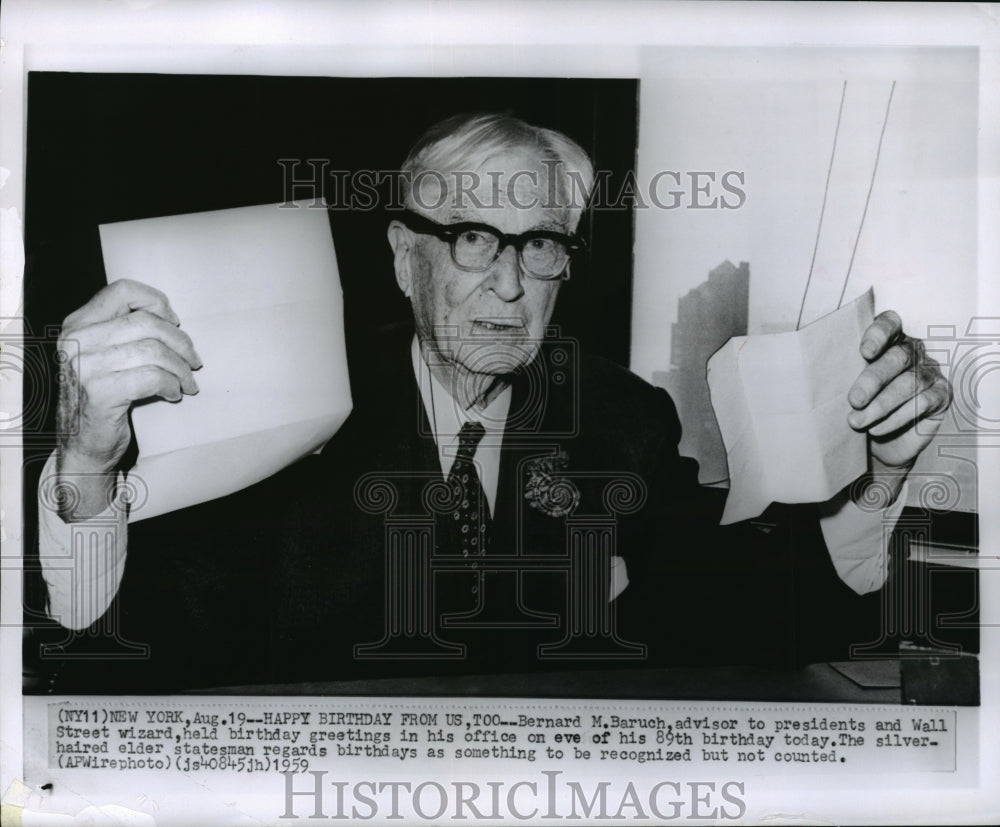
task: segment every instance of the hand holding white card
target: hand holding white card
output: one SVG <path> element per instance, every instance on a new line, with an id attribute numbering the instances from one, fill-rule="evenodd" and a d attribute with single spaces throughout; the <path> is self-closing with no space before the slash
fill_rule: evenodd
<path id="1" fill-rule="evenodd" d="M 873 318 L 873 294 L 871 288 L 858 299 L 798 331 L 776 334 L 733 337 L 708 361 L 708 381 L 712 401 L 727 453 L 730 487 L 722 521 L 723 525 L 759 516 L 771 502 L 796 503 L 825 502 L 867 470 L 867 435 L 851 429 L 846 418 L 851 411 L 847 393 L 866 364 L 858 349 L 861 338 Z"/>
<path id="2" fill-rule="evenodd" d="M 352 408 L 344 338 L 342 295 L 327 210 L 268 205 L 101 225 L 99 230 L 108 282 L 127 277 L 150 285 L 164 292 L 205 362 L 197 377 L 200 392 L 177 403 L 158 400 L 134 407 L 131 415 L 140 457 L 131 472 L 148 490 L 148 501 L 134 505 L 130 520 L 143 519 L 235 492 L 263 479 L 322 446 L 337 430 Z"/>

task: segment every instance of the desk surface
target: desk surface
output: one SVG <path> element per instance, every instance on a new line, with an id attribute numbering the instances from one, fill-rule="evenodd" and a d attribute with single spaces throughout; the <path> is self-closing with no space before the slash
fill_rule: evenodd
<path id="1" fill-rule="evenodd" d="M 435 697 L 535 697 L 539 698 L 708 700 L 747 701 L 824 702 L 899 704 L 979 705 L 979 661 L 973 654 L 954 657 L 913 657 L 837 663 L 812 664 L 796 671 L 769 670 L 755 667 L 697 667 L 653 669 L 611 669 L 539 673 L 378 679 L 215 688 L 197 694 Z"/>

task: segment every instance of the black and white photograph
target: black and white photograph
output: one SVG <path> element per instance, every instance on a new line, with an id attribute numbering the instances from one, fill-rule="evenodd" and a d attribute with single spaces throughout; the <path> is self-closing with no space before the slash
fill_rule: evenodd
<path id="1" fill-rule="evenodd" d="M 4 450 L 4 549 L 4 699 L 15 699 L 23 741 L 4 761 L 4 813 L 150 824 L 268 824 L 296 818 L 681 821 L 709 818 L 755 823 L 814 799 L 804 818 L 901 824 L 916 811 L 881 803 L 904 794 L 968 796 L 952 810 L 920 808 L 926 818 L 971 823 L 996 809 L 981 782 L 995 761 L 995 463 L 1000 306 L 989 300 L 994 263 L 997 45 L 974 20 L 981 7 L 902 6 L 919 37 L 874 36 L 889 7 L 854 8 L 836 37 L 818 24 L 848 9 L 816 3 L 816 23 L 771 5 L 623 3 L 623 19 L 602 33 L 580 21 L 558 36 L 551 23 L 587 11 L 613 21 L 611 3 L 513 5 L 514 30 L 495 4 L 280 4 L 239 17 L 238 4 L 125 4 L 93 13 L 112 28 L 45 2 L 56 33 L 44 35 L 24 3 L 3 18 L 9 51 L 4 108 L 3 268 L 20 281 L 3 292 Z M 934 39 L 934 14 L 969 37 Z M 702 46 L 716 24 L 726 40 Z"/>

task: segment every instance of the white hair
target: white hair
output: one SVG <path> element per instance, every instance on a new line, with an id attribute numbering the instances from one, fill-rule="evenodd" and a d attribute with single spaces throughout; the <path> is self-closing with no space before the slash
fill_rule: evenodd
<path id="1" fill-rule="evenodd" d="M 402 167 L 401 189 L 406 206 L 415 207 L 410 184 L 423 173 L 433 172 L 441 175 L 462 170 L 475 171 L 487 159 L 496 155 L 521 149 L 532 151 L 555 169 L 557 202 L 553 205 L 567 210 L 571 231 L 575 229 L 585 208 L 594 183 L 593 165 L 587 154 L 575 141 L 558 131 L 534 126 L 512 116 L 498 113 L 453 116 L 430 127 L 412 148 Z"/>

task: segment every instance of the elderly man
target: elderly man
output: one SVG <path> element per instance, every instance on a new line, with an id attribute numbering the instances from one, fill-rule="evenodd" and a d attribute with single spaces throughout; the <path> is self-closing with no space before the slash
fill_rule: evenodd
<path id="1" fill-rule="evenodd" d="M 584 151 L 566 136 L 503 115 L 454 117 L 430 129 L 404 162 L 405 211 L 392 216 L 387 230 L 397 284 L 411 303 L 416 331 L 400 341 L 379 342 L 380 368 L 355 387 L 355 411 L 323 451 L 244 493 L 128 527 L 115 503 L 131 434 L 128 413 L 135 401 L 155 397 L 176 401 L 199 391 L 194 374 L 202 362 L 165 296 L 139 283 L 122 281 L 104 289 L 64 321 L 63 334 L 79 343 L 77 395 L 59 400 L 63 416 L 78 415 L 81 424 L 51 460 L 59 477 L 80 491 L 58 516 L 42 511 L 40 535 L 52 616 L 71 629 L 100 628 L 127 649 L 149 643 L 149 657 L 65 668 L 66 687 L 130 690 L 441 672 L 533 671 L 614 663 L 760 662 L 784 664 L 837 656 L 878 629 L 871 595 L 887 576 L 882 526 L 898 512 L 900 486 L 951 399 L 948 385 L 891 313 L 880 314 L 858 345 L 869 364 L 850 391 L 850 426 L 870 434 L 870 474 L 851 489 L 856 497 L 875 481 L 898 501 L 884 513 L 859 510 L 846 493 L 816 507 L 775 507 L 762 524 L 719 529 L 717 501 L 697 485 L 694 463 L 677 454 L 680 427 L 671 399 L 620 367 L 578 353 L 548 330 L 555 302 L 581 242 L 575 234 L 594 172 Z M 116 513 L 118 546 L 108 558 L 67 563 L 69 525 L 105 519 Z"/>

